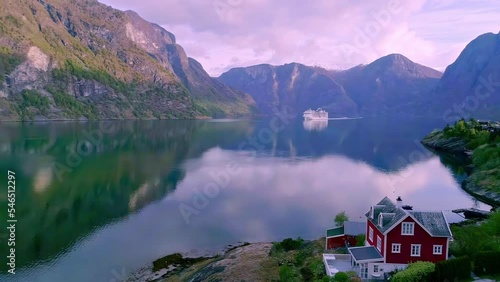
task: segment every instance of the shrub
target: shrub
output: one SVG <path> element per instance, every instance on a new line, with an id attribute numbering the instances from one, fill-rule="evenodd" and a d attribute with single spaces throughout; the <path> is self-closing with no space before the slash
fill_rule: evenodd
<path id="1" fill-rule="evenodd" d="M 336 215 L 334 219 L 335 225 L 340 227 L 344 225 L 344 221 L 345 222 L 349 220 L 349 218 L 345 211 L 342 211 Z"/>
<path id="2" fill-rule="evenodd" d="M 300 273 L 304 281 L 312 281 L 314 277 L 314 273 L 313 272 L 310 268 L 306 267 L 303 267 L 300 269 Z"/>
<path id="3" fill-rule="evenodd" d="M 117 92 L 124 93 L 128 91 L 130 86 L 123 82 L 115 78 L 105 71 L 93 69 L 87 69 L 77 63 L 70 60 L 65 61 L 65 69 L 69 71 L 73 75 L 80 79 L 92 79 L 97 81 L 112 88 Z"/>
<path id="4" fill-rule="evenodd" d="M 323 279 L 326 274 L 326 270 L 322 259 L 318 258 L 316 258 L 312 260 L 305 266 L 307 267 L 311 270 L 316 280 L 317 279 Z"/>
<path id="5" fill-rule="evenodd" d="M 210 257 L 187 258 L 183 258 L 182 254 L 178 253 L 173 253 L 175 254 L 168 255 L 166 256 L 153 261 L 153 271 L 158 271 L 164 268 L 167 268 L 172 265 L 176 265 L 182 268 L 183 267 L 188 267 L 196 263 L 198 263 L 206 260 L 212 258 Z"/>
<path id="6" fill-rule="evenodd" d="M 5 79 L 5 75 L 10 74 L 21 62 L 21 58 L 14 55 L 10 54 L 10 50 L 3 48 L 0 47 L 0 82 L 3 82 Z"/>
<path id="7" fill-rule="evenodd" d="M 69 116 L 73 117 L 77 117 L 84 116 L 90 119 L 94 118 L 96 114 L 93 106 L 89 104 L 82 102 L 78 101 L 75 97 L 68 94 L 63 93 L 63 92 L 51 87 L 47 87 L 47 91 L 52 94 L 55 104 L 60 108 L 64 110 Z"/>
<path id="8" fill-rule="evenodd" d="M 430 262 L 423 262 L 419 261 L 411 264 L 404 270 L 397 272 L 391 279 L 391 281 L 396 282 L 411 282 L 428 281 L 432 281 L 433 273 L 434 275 L 435 265 Z"/>
<path id="9" fill-rule="evenodd" d="M 474 260 L 474 272 L 479 275 L 486 274 L 496 274 L 500 273 L 500 251 L 486 251 L 478 253 Z"/>
<path id="10" fill-rule="evenodd" d="M 466 256 L 455 258 L 438 262 L 435 266 L 434 280 L 439 281 L 446 281 L 465 280 L 470 277 L 471 269 L 471 263 L 470 259 Z"/>
<path id="11" fill-rule="evenodd" d="M 307 258 L 312 256 L 312 252 L 309 250 L 300 250 L 295 256 L 295 263 L 298 267 L 299 266 L 303 265 Z"/>
<path id="12" fill-rule="evenodd" d="M 23 90 L 20 95 L 15 95 L 13 103 L 13 108 L 21 117 L 31 119 L 36 114 L 46 114 L 50 107 L 50 100 L 46 97 L 42 95 L 36 90 Z"/>
<path id="13" fill-rule="evenodd" d="M 304 242 L 304 240 L 300 237 L 295 240 L 291 238 L 287 238 L 282 241 L 279 243 L 275 244 L 275 247 L 284 251 L 287 252 L 291 250 L 295 250 L 302 246 L 302 245 Z"/>
<path id="14" fill-rule="evenodd" d="M 334 281 L 337 282 L 344 282 L 349 281 L 349 276 L 344 272 L 337 272 L 334 276 Z"/>
<path id="15" fill-rule="evenodd" d="M 361 234 L 357 236 L 356 237 L 356 246 L 364 246 L 366 238 L 366 235 L 365 234 Z"/>
<path id="16" fill-rule="evenodd" d="M 289 266 L 285 265 L 280 267 L 279 272 L 280 281 L 285 282 L 298 281 L 297 276 L 293 268 L 292 268 Z"/>

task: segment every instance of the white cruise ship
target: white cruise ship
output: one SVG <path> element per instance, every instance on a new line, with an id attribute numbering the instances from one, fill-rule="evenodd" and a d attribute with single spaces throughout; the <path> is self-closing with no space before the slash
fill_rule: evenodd
<path id="1" fill-rule="evenodd" d="M 305 111 L 303 115 L 304 119 L 307 120 L 328 120 L 328 112 L 320 108 L 316 109 L 315 111 L 311 109 Z"/>

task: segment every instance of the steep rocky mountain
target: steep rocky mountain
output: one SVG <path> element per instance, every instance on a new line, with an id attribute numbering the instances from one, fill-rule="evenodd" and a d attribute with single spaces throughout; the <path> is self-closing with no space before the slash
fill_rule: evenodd
<path id="1" fill-rule="evenodd" d="M 500 119 L 500 34 L 486 33 L 471 41 L 461 53 L 454 63 L 447 67 L 440 81 L 427 100 L 421 106 L 429 114 L 441 116 L 448 121 L 456 120 L 462 117 L 467 118 L 471 117 L 482 118 L 493 118 Z"/>
<path id="2" fill-rule="evenodd" d="M 271 113 L 272 108 L 289 107 L 298 114 L 308 108 L 315 108 L 322 107 L 328 110 L 332 116 L 359 115 L 367 116 L 398 112 L 400 106 L 420 100 L 436 85 L 441 76 L 440 72 L 418 64 L 399 54 L 392 54 L 379 59 L 368 65 L 362 65 L 343 71 L 332 71 L 317 67 L 311 67 L 294 63 L 281 66 L 260 65 L 243 68 L 234 68 L 220 76 L 219 80 L 230 86 L 251 94 L 261 109 L 266 113 Z"/>
<path id="3" fill-rule="evenodd" d="M 358 111 L 357 106 L 347 95 L 343 87 L 330 77 L 328 71 L 318 68 L 311 67 L 296 63 L 292 63 L 281 66 L 273 66 L 265 64 L 242 68 L 234 68 L 222 74 L 218 79 L 224 83 L 230 86 L 250 94 L 255 100 L 259 108 L 266 114 L 272 114 L 277 110 L 285 109 L 289 112 L 296 113 L 300 113 L 309 108 L 315 109 L 321 107 L 332 113 L 331 116 L 357 115 Z"/>
<path id="4" fill-rule="evenodd" d="M 204 116 L 233 116 L 250 115 L 256 112 L 255 103 L 249 95 L 229 88 L 209 76 L 198 62 L 188 57 L 181 46 L 176 43 L 175 36 L 157 25 L 147 22 L 131 11 L 124 12 L 113 9 L 94 0 L 26 0 L 22 1 L 0 0 L 1 7 L 0 16 L 0 119 L 34 119 L 115 118 L 192 118 Z"/>
<path id="5" fill-rule="evenodd" d="M 405 104 L 418 102 L 426 96 L 433 87 L 437 84 L 442 73 L 428 67 L 415 63 L 401 54 L 392 54 L 381 58 L 367 65 L 361 65 L 345 71 L 336 72 L 332 73 L 332 77 L 336 79 L 345 88 L 346 92 L 357 104 L 362 115 L 376 115 L 400 112 L 400 107 Z"/>

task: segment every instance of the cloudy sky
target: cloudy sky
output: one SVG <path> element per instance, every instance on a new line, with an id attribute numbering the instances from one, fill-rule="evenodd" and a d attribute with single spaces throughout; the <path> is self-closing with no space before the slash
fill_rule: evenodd
<path id="1" fill-rule="evenodd" d="M 147 20 L 159 24 L 176 35 L 178 43 L 184 47 L 189 56 L 198 60 L 212 76 L 216 76 L 232 67 L 253 65 L 262 63 L 279 64 L 298 62 L 309 65 L 316 65 L 331 69 L 344 69 L 360 64 L 365 64 L 390 53 L 400 53 L 419 63 L 441 70 L 454 61 L 466 44 L 479 35 L 488 32 L 499 33 L 500 0 L 488 0 L 465 1 L 457 0 L 368 0 L 364 1 L 334 0 L 140 0 L 99 0 L 120 10 L 134 10 Z"/>

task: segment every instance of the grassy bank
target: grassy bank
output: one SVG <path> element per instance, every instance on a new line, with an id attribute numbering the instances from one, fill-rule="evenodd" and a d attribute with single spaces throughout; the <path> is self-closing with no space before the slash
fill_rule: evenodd
<path id="1" fill-rule="evenodd" d="M 452 126 L 447 126 L 442 130 L 433 132 L 421 140 L 423 144 L 439 151 L 449 153 L 456 156 L 458 154 L 466 157 L 466 170 L 469 177 L 463 181 L 462 187 L 482 200 L 495 206 L 500 206 L 500 135 L 495 123 L 481 123 L 472 119 L 467 122 L 463 119 L 458 121 Z M 470 220 L 451 226 L 454 239 L 450 246 L 450 253 L 456 257 L 466 256 L 471 259 L 473 268 L 479 264 L 484 252 L 500 252 L 500 212 L 496 211 L 488 219 L 481 221 Z"/>
<path id="2" fill-rule="evenodd" d="M 435 131 L 423 139 L 422 143 L 435 149 L 451 153 L 462 153 L 468 156 L 468 162 L 471 166 L 469 177 L 463 182 L 463 187 L 470 192 L 488 200 L 496 206 L 500 206 L 500 136 L 499 132 L 494 130 L 494 124 L 484 124 L 472 119 L 467 122 L 463 119 L 458 121 L 452 126 L 446 126 L 442 131 Z"/>

